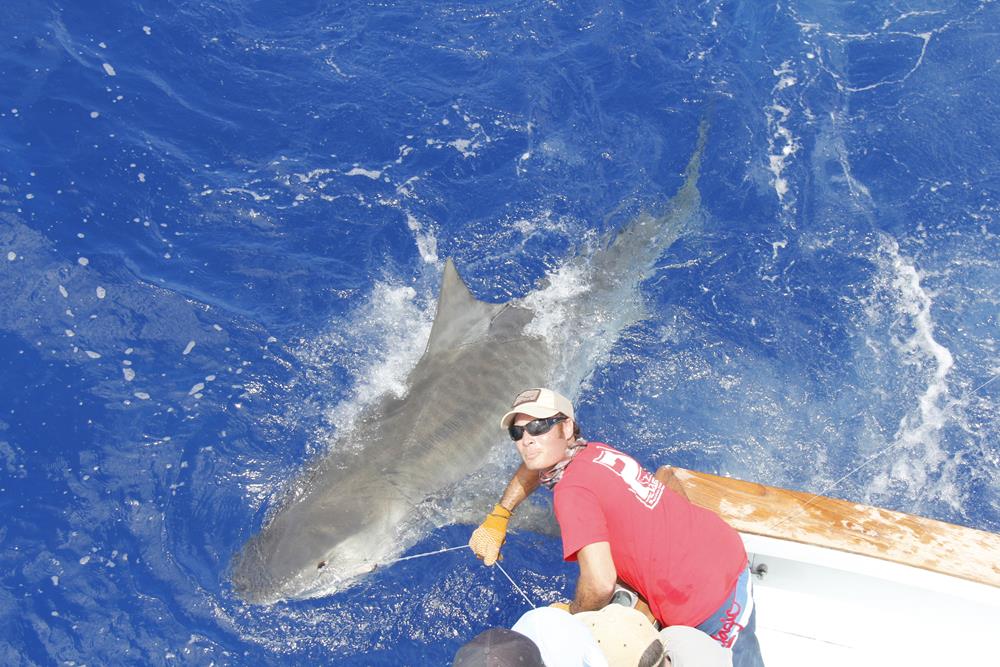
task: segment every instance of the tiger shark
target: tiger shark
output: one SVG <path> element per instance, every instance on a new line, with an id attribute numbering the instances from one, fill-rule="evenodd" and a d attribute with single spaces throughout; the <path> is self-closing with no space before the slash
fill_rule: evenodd
<path id="1" fill-rule="evenodd" d="M 231 577 L 234 590 L 245 601 L 256 604 L 325 596 L 346 588 L 377 567 L 392 563 L 428 531 L 429 500 L 452 494 L 461 481 L 481 467 L 500 438 L 496 422 L 516 394 L 525 388 L 549 385 L 557 376 L 562 387 L 577 387 L 598 363 L 591 348 L 611 345 L 622 330 L 645 317 L 638 287 L 652 272 L 656 260 L 681 235 L 699 226 L 701 201 L 697 186 L 708 123 L 703 120 L 682 186 L 659 215 L 642 213 L 612 236 L 600 240 L 591 252 L 571 258 L 564 270 L 584 272 L 586 289 L 573 297 L 572 307 L 564 311 L 566 341 L 551 341 L 538 326 L 543 307 L 566 307 L 565 296 L 547 291 L 551 277 L 524 298 L 498 304 L 481 302 L 470 292 L 450 259 L 445 264 L 437 307 L 425 351 L 406 379 L 405 396 L 384 395 L 363 410 L 352 426 L 294 480 L 261 529 L 232 560 Z M 579 335 L 588 322 L 590 336 Z"/>

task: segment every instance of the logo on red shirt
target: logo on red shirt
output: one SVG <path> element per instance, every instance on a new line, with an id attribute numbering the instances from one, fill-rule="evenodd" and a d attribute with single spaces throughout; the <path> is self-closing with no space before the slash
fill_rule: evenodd
<path id="1" fill-rule="evenodd" d="M 663 494 L 664 486 L 653 474 L 645 470 L 632 458 L 622 453 L 598 446 L 600 452 L 594 461 L 616 473 L 627 485 L 630 490 L 639 500 L 643 505 L 650 509 L 655 508 Z"/>

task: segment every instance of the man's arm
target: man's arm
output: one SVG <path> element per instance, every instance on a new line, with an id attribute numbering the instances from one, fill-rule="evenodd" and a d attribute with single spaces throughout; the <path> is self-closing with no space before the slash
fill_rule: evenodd
<path id="1" fill-rule="evenodd" d="M 577 553 L 580 575 L 577 583 L 575 597 L 569 607 L 571 613 L 600 609 L 609 603 L 614 593 L 617 577 L 617 573 L 611 553 L 610 544 L 606 542 L 596 542 L 581 548 Z"/>
<path id="2" fill-rule="evenodd" d="M 523 501 L 540 486 L 540 480 L 537 472 L 528 470 L 524 464 L 522 463 L 517 470 L 511 480 L 508 484 L 500 500 L 500 505 L 511 512 Z"/>
<path id="3" fill-rule="evenodd" d="M 508 484 L 499 502 L 487 516 L 485 520 L 470 536 L 469 546 L 477 557 L 483 560 L 485 565 L 492 566 L 500 557 L 500 550 L 505 540 L 508 522 L 514 509 L 541 485 L 537 473 L 531 471 L 522 463 Z"/>

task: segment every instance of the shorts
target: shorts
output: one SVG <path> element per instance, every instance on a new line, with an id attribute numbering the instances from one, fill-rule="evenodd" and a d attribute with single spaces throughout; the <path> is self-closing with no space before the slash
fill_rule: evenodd
<path id="1" fill-rule="evenodd" d="M 754 609 L 751 572 L 748 566 L 742 573 L 721 606 L 707 619 L 696 627 L 709 635 L 725 648 L 733 648 L 742 630 L 747 627 Z"/>

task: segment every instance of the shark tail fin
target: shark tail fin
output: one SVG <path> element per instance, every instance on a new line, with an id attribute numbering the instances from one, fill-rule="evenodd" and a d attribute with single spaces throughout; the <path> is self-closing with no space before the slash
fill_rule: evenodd
<path id="1" fill-rule="evenodd" d="M 445 265 L 436 313 L 427 346 L 427 353 L 432 354 L 457 348 L 469 341 L 485 336 L 489 329 L 490 322 L 504 304 L 491 304 L 477 300 L 472 294 L 458 273 L 451 258 L 448 258 Z"/>

